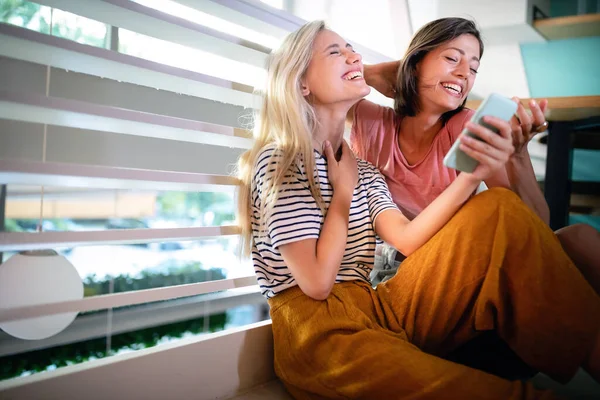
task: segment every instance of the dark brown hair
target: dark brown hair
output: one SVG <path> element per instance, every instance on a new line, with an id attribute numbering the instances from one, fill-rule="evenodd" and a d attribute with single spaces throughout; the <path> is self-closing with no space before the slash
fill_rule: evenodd
<path id="1" fill-rule="evenodd" d="M 456 17 L 448 17 L 435 20 L 425 25 L 414 35 L 398 69 L 396 81 L 394 109 L 397 115 L 406 116 L 415 116 L 419 111 L 419 102 L 417 65 L 424 57 L 428 53 L 444 43 L 455 39 L 464 34 L 471 34 L 478 40 L 480 48 L 480 59 L 483 54 L 484 46 L 480 33 L 476 26 L 474 21 Z M 442 115 L 442 120 L 444 124 L 454 115 L 461 111 L 464 107 L 466 100 L 461 106 Z"/>

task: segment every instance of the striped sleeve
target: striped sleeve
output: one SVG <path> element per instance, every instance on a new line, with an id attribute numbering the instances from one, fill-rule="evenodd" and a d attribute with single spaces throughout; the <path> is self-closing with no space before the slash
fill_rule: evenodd
<path id="1" fill-rule="evenodd" d="M 374 223 L 377 217 L 382 212 L 388 209 L 399 209 L 393 201 L 387 185 L 384 178 L 378 170 L 374 167 L 370 165 L 370 170 L 368 174 L 365 174 L 365 179 L 368 180 L 366 187 L 368 187 L 367 194 L 367 200 L 371 219 Z"/>
<path id="2" fill-rule="evenodd" d="M 289 172 L 278 192 L 278 197 L 269 214 L 266 221 L 266 227 L 272 246 L 275 250 L 280 246 L 302 240 L 311 239 L 318 239 L 321 227 L 322 215 L 320 210 L 307 185 L 302 178 L 300 169 L 294 165 L 293 170 Z M 262 186 L 273 178 L 277 161 L 277 156 L 271 158 L 267 150 L 259 163 L 255 177 L 255 182 L 258 194 L 262 192 Z"/>

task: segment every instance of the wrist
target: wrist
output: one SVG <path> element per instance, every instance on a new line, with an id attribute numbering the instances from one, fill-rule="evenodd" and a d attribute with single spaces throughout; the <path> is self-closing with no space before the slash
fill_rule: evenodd
<path id="1" fill-rule="evenodd" d="M 332 203 L 334 202 L 345 208 L 350 208 L 351 203 L 353 195 L 353 189 L 341 187 L 333 190 Z"/>
<path id="2" fill-rule="evenodd" d="M 460 173 L 457 179 L 458 180 L 462 180 L 463 184 L 469 187 L 473 187 L 474 189 L 478 187 L 482 181 L 482 180 L 469 173 Z"/>
<path id="3" fill-rule="evenodd" d="M 364 65 L 363 68 L 363 77 L 366 83 L 370 86 L 370 84 L 374 75 L 377 75 L 378 64 L 374 64 L 376 65 Z"/>
<path id="4" fill-rule="evenodd" d="M 530 158 L 527 145 L 524 145 L 519 151 L 515 151 L 511 157 L 509 158 L 509 162 L 522 162 Z"/>

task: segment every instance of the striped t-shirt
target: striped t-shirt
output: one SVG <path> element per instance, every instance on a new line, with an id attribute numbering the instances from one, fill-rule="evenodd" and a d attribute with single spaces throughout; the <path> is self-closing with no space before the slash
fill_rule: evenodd
<path id="1" fill-rule="evenodd" d="M 279 246 L 306 239 L 318 239 L 324 220 L 323 215 L 316 201 L 310 193 L 307 176 L 303 162 L 298 157 L 279 191 L 279 197 L 266 222 L 264 235 L 259 235 L 260 194 L 265 183 L 272 179 L 278 158 L 274 144 L 266 147 L 257 159 L 252 185 L 252 216 L 253 240 L 252 257 L 253 263 L 262 294 L 269 298 L 284 290 L 297 285 L 295 280 L 278 250 Z M 335 282 L 358 280 L 369 282 L 369 274 L 374 264 L 374 253 L 377 240 L 373 227 L 376 217 L 385 209 L 398 209 L 391 197 L 384 178 L 372 164 L 362 160 L 357 160 L 358 174 L 358 183 L 355 189 L 350 210 L 348 235 L 346 247 Z M 328 208 L 334 191 L 327 178 L 327 159 L 315 150 L 315 165 L 318 172 L 318 180 L 325 205 Z"/>

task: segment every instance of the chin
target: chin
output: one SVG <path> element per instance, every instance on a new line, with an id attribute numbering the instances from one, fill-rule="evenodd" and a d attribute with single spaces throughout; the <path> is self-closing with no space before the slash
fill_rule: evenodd
<path id="1" fill-rule="evenodd" d="M 443 113 L 455 110 L 460 107 L 463 103 L 465 99 L 464 98 L 462 99 L 458 99 L 450 101 L 442 102 L 440 105 L 443 110 Z"/>
<path id="2" fill-rule="evenodd" d="M 360 90 L 358 90 L 356 95 L 357 99 L 358 100 L 363 98 L 371 93 L 371 88 L 368 86 L 366 84 L 364 88 L 360 88 Z"/>

